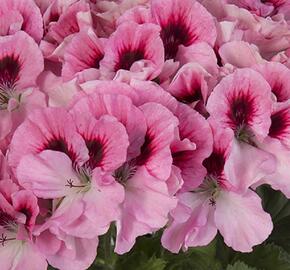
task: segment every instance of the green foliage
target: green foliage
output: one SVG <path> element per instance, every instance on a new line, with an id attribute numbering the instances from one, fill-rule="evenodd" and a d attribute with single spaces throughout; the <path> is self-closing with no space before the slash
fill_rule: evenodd
<path id="1" fill-rule="evenodd" d="M 256 268 L 254 268 L 247 266 L 245 263 L 238 261 L 233 265 L 228 265 L 226 269 L 227 270 L 256 270 Z"/>
<path id="2" fill-rule="evenodd" d="M 98 250 L 98 255 L 94 263 L 88 270 L 290 270 L 290 202 L 281 192 L 275 191 L 266 185 L 258 188 L 257 192 L 262 197 L 264 210 L 271 214 L 274 225 L 274 230 L 268 239 L 262 244 L 254 248 L 253 252 L 249 253 L 243 253 L 235 252 L 224 244 L 222 237 L 218 234 L 215 240 L 206 247 L 192 248 L 185 252 L 181 252 L 178 254 L 172 254 L 161 247 L 160 240 L 163 231 L 147 236 L 139 237 L 133 249 L 129 252 L 121 256 L 116 255 L 113 251 L 116 233 L 113 226 L 105 236 L 100 237 L 100 242 Z M 48 269 L 53 270 L 53 268 Z"/>

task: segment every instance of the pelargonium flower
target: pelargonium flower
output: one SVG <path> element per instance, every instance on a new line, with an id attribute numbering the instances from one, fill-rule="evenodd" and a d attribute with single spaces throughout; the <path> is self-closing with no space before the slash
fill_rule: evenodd
<path id="1" fill-rule="evenodd" d="M 289 100 L 279 103 L 275 103 L 273 111 L 271 115 L 271 124 L 268 136 L 265 140 L 257 145 L 262 149 L 267 152 L 272 154 L 276 157 L 277 163 L 277 167 L 276 171 L 272 174 L 265 177 L 259 184 L 265 183 L 269 184 L 275 189 L 281 190 L 288 198 L 290 197 L 289 182 L 289 174 L 288 170 L 290 162 L 289 154 L 290 152 L 290 142 L 289 138 L 290 126 L 290 105 Z"/>
<path id="2" fill-rule="evenodd" d="M 269 84 L 274 95 L 278 103 L 279 102 L 284 102 L 290 99 L 290 92 L 289 83 L 288 79 L 290 75 L 290 70 L 282 64 L 273 62 L 266 62 L 268 63 L 258 65 L 253 67 L 253 69 L 259 72 L 265 79 Z"/>
<path id="3" fill-rule="evenodd" d="M 247 68 L 238 70 L 222 79 L 220 83 L 215 87 L 208 100 L 207 109 L 211 118 L 218 122 L 221 128 L 231 128 L 235 133 L 237 139 L 250 142 L 252 136 L 254 136 L 258 139 L 264 139 L 268 134 L 271 122 L 270 116 L 272 109 L 271 89 L 269 85 L 261 75 L 253 70 Z"/>
<path id="4" fill-rule="evenodd" d="M 21 30 L 29 34 L 36 42 L 40 42 L 43 36 L 43 23 L 42 16 L 38 7 L 33 0 L 2 0 L 0 8 L 0 35 L 10 35 L 15 33 Z"/>
<path id="5" fill-rule="evenodd" d="M 1 115 L 0 132 L 0 140 L 7 139 L 7 136 L 10 135 L 25 117 L 27 113 L 38 107 L 45 106 L 44 95 L 36 90 L 36 79 L 43 69 L 43 57 L 35 41 L 27 34 L 24 32 L 20 31 L 10 36 L 0 37 L 0 111 Z M 4 148 L 5 151 L 7 148 L 7 144 Z M 22 44 L 21 48 L 18 44 Z"/>
<path id="6" fill-rule="evenodd" d="M 161 38 L 159 33 L 160 29 L 159 27 L 153 24 L 147 24 L 139 25 L 133 22 L 128 22 L 120 25 L 114 33 L 109 38 L 105 48 L 104 58 L 100 63 L 100 68 L 105 78 L 112 79 L 113 77 L 121 79 L 134 76 L 133 77 L 144 80 L 153 79 L 159 75 L 163 66 L 164 58 L 164 50 Z"/>
<path id="7" fill-rule="evenodd" d="M 96 79 L 100 76 L 99 70 L 100 62 L 104 56 L 105 39 L 99 39 L 96 35 L 93 29 L 89 29 L 86 31 L 82 31 L 76 34 L 68 45 L 65 50 L 64 57 L 64 61 L 62 71 L 62 77 L 66 80 L 70 80 L 78 76 L 79 81 L 82 82 L 87 80 Z"/>
<path id="8" fill-rule="evenodd" d="M 47 263 L 44 256 L 38 249 L 34 242 L 31 234 L 35 224 L 35 220 L 39 210 L 37 203 L 37 199 L 31 191 L 19 190 L 19 187 L 10 180 L 0 180 L 0 254 L 1 266 L 3 270 L 18 269 L 30 269 L 34 270 L 39 269 L 47 270 Z"/>
<path id="9" fill-rule="evenodd" d="M 89 28 L 92 24 L 92 21 L 89 4 L 84 0 L 78 1 L 73 0 L 67 1 L 56 0 L 49 6 L 44 14 L 44 20 L 45 28 L 46 32 L 43 40 L 41 41 L 40 46 L 42 50 L 45 57 L 46 58 L 57 62 L 61 59 L 63 59 L 64 50 L 68 42 L 71 38 L 73 34 L 78 33 L 80 30 Z"/>
<path id="10" fill-rule="evenodd" d="M 196 1 L 190 0 L 179 1 L 177 0 L 151 0 L 151 11 L 153 19 L 161 28 L 161 38 L 162 38 L 165 50 L 165 59 L 174 59 L 178 51 L 179 45 L 183 45 L 187 47 L 195 43 L 203 41 L 208 43 L 209 45 L 213 46 L 216 39 L 216 31 L 213 19 L 206 9 Z"/>
<path id="11" fill-rule="evenodd" d="M 21 186 L 34 192 L 39 198 L 56 200 L 61 199 L 61 203 L 54 213 L 44 224 L 42 228 L 48 228 L 54 226 L 68 234 L 76 237 L 93 238 L 106 232 L 109 227 L 111 221 L 118 217 L 119 205 L 123 200 L 123 191 L 121 185 L 114 181 L 113 177 L 100 171 L 103 165 L 105 171 L 110 166 L 117 168 L 126 157 L 126 150 L 129 143 L 125 129 L 121 124 L 115 123 L 115 119 L 106 118 L 92 122 L 89 114 L 77 123 L 82 127 L 86 127 L 86 137 L 82 138 L 71 116 L 64 109 L 48 108 L 43 110 L 36 111 L 27 118 L 14 134 L 11 145 L 9 158 L 18 180 Z M 23 144 L 23 133 L 30 137 L 29 142 Z M 107 211 L 103 213 L 103 205 L 110 205 Z M 115 163 L 108 158 L 116 155 Z M 107 166 L 106 157 L 110 163 Z M 20 144 L 22 149 L 19 151 Z M 114 145 L 119 146 L 115 149 Z"/>
<path id="12" fill-rule="evenodd" d="M 273 104 L 271 89 L 269 85 L 260 74 L 253 70 L 249 69 L 240 69 L 222 79 L 220 83 L 217 85 L 208 99 L 207 108 L 210 115 L 209 119 L 215 121 L 220 128 L 230 128 L 235 133 L 235 138 L 232 150 L 232 158 L 228 162 L 232 168 L 232 174 L 231 181 L 235 181 L 238 168 L 241 166 L 246 170 L 251 171 L 252 164 L 246 159 L 246 155 L 251 155 L 255 156 L 255 160 L 260 162 L 259 167 L 266 172 L 271 173 L 271 168 L 275 162 L 275 157 L 270 154 L 258 148 L 258 143 L 263 141 L 268 135 L 271 123 L 271 116 Z M 257 182 L 257 181 L 263 178 L 259 175 L 246 178 L 238 184 L 237 182 L 233 183 L 242 190 L 246 190 L 247 187 Z M 234 159 L 240 156 L 245 156 L 239 161 Z"/>
<path id="13" fill-rule="evenodd" d="M 83 114 L 93 115 L 94 119 L 99 119 L 102 115 L 107 114 L 116 118 L 125 126 L 128 133 L 130 145 L 128 149 L 127 160 L 118 168 L 114 171 L 113 175 L 117 181 L 123 185 L 125 192 L 125 198 L 121 208 L 121 215 L 117 222 L 117 235 L 115 251 L 120 254 L 129 251 L 135 243 L 136 237 L 142 235 L 153 232 L 164 226 L 167 222 L 167 218 L 168 212 L 174 208 L 176 204 L 175 198 L 169 193 L 166 181 L 170 176 L 172 161 L 170 150 L 170 145 L 174 137 L 174 132 L 178 122 L 171 112 L 162 105 L 150 102 L 146 103 L 138 108 L 132 104 L 132 102 L 128 97 L 121 94 L 100 94 L 97 92 L 91 94 L 82 98 L 73 105 L 72 112 L 75 116 Z M 107 91 L 110 93 L 110 86 Z"/>
<path id="14" fill-rule="evenodd" d="M 231 170 L 233 170 L 232 166 L 228 166 L 229 160 L 233 158 L 231 155 L 234 139 L 233 133 L 229 128 L 221 129 L 214 123 L 211 122 L 214 136 L 214 145 L 212 154 L 202 162 L 207 170 L 207 174 L 202 184 L 196 189 L 192 189 L 188 192 L 181 192 L 176 196 L 179 200 L 178 207 L 171 212 L 172 218 L 168 228 L 166 228 L 162 237 L 162 242 L 163 246 L 173 252 L 177 252 L 182 248 L 186 249 L 190 247 L 205 245 L 211 242 L 219 229 L 223 237 L 226 244 L 235 250 L 243 252 L 247 252 L 251 251 L 253 246 L 261 243 L 268 237 L 271 232 L 273 227 L 270 215 L 264 212 L 261 204 L 261 200 L 255 192 L 247 188 L 244 192 L 240 192 L 238 186 L 232 184 L 231 177 L 233 177 Z M 251 167 L 248 172 L 243 172 L 243 167 L 239 167 L 240 174 L 234 175 L 236 183 L 240 182 L 244 182 L 245 177 L 254 178 L 261 173 L 259 168 L 256 162 L 252 162 Z M 239 159 L 247 158 L 247 156 L 243 156 Z M 275 167 L 271 168 L 273 172 Z"/>
<path id="15" fill-rule="evenodd" d="M 184 65 L 182 68 L 181 67 L 173 79 L 168 88 L 168 92 L 169 92 L 179 101 L 186 104 L 192 104 L 193 108 L 199 101 L 203 101 L 205 103 L 209 95 L 208 82 L 205 80 L 212 76 L 202 67 L 198 64 L 194 63 Z"/>

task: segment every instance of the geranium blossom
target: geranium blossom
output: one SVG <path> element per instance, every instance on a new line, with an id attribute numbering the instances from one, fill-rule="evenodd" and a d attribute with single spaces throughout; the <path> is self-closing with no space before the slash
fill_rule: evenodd
<path id="1" fill-rule="evenodd" d="M 289 172 L 290 160 L 290 3 L 284 0 L 253 1 L 249 0 L 1 0 L 0 6 L 0 270 L 45 269 L 51 266 L 60 270 L 87 270 L 90 266 L 116 268 L 124 257 L 112 256 L 112 252 L 122 255 L 133 249 L 138 237 L 163 234 L 160 240 L 162 246 L 175 254 L 193 247 L 209 245 L 219 232 L 227 246 L 238 252 L 251 252 L 255 246 L 265 242 L 261 247 L 274 243 L 281 227 L 273 225 L 262 185 L 266 185 L 290 198 Z M 140 256 L 148 259 L 150 266 L 156 259 L 163 263 L 170 257 L 159 252 Z M 244 257 L 239 255 L 233 257 L 232 264 Z M 229 269 L 224 263 L 217 261 L 217 265 Z M 276 204 L 274 195 L 270 204 Z"/>

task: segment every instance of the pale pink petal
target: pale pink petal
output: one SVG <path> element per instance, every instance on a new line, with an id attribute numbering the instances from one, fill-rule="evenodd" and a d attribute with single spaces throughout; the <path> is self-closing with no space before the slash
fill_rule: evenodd
<path id="1" fill-rule="evenodd" d="M 275 172 L 276 168 L 276 161 L 275 156 L 249 144 L 233 140 L 231 152 L 229 157 L 225 164 L 225 172 L 226 178 L 236 189 L 241 191 L 245 191 L 252 185 L 256 183 L 263 178 Z"/>
<path id="2" fill-rule="evenodd" d="M 261 203 L 261 200 L 253 191 L 249 190 L 243 194 L 239 194 L 232 192 L 221 192 L 216 202 L 215 222 L 217 227 L 224 238 L 225 243 L 236 251 L 245 252 L 249 252 L 253 250 L 253 246 L 260 244 L 268 238 L 273 228 L 273 226 L 270 215 L 263 210 Z"/>
<path id="3" fill-rule="evenodd" d="M 180 45 L 179 48 L 176 58 L 182 65 L 193 62 L 196 62 L 202 66 L 205 70 L 211 74 L 217 74 L 218 70 L 217 62 L 217 58 L 214 51 L 211 46 L 204 42 L 198 42 L 186 47 L 187 46 Z"/>
<path id="4" fill-rule="evenodd" d="M 151 9 L 153 18 L 161 27 L 161 37 L 163 41 L 165 49 L 165 59 L 175 58 L 178 51 L 179 44 L 180 45 L 188 46 L 194 43 L 202 41 L 206 42 L 213 47 L 216 37 L 216 29 L 214 23 L 213 18 L 201 4 L 196 1 L 190 0 L 185 0 L 181 1 L 175 0 L 153 0 L 151 3 Z"/>
<path id="5" fill-rule="evenodd" d="M 72 162 L 68 156 L 63 153 L 57 151 L 45 150 L 38 154 L 34 155 L 30 154 L 25 156 L 21 159 L 19 164 L 17 168 L 17 178 L 21 186 L 27 189 L 32 190 L 34 194 L 39 197 L 44 198 L 60 198 L 70 193 L 70 188 L 68 182 L 70 179 L 73 180 L 75 185 L 80 184 L 77 176 L 72 167 Z"/>
<path id="6" fill-rule="evenodd" d="M 83 13 L 90 11 L 90 8 L 88 3 L 87 3 L 83 0 L 81 0 L 71 5 L 63 12 L 55 23 L 50 26 L 47 35 L 47 39 L 48 37 L 53 39 L 59 44 L 68 36 L 72 34 L 76 33 L 80 31 L 80 19 L 77 17 L 79 16 Z"/>
<path id="7" fill-rule="evenodd" d="M 107 116 L 102 117 L 98 120 L 92 119 L 92 116 L 89 114 L 86 115 L 81 113 L 75 116 L 76 124 L 78 131 L 84 139 L 89 152 L 89 159 L 85 164 L 92 169 L 99 167 L 106 171 L 113 171 L 122 165 L 126 161 L 127 153 L 127 149 L 129 145 L 128 135 L 124 126 L 113 117 Z"/>
<path id="8" fill-rule="evenodd" d="M 244 69 L 238 70 L 222 79 L 220 83 L 217 85 L 208 99 L 207 108 L 212 118 L 223 128 L 229 127 L 234 130 L 238 139 L 245 131 L 250 137 L 253 133 L 259 140 L 265 138 L 268 134 L 271 122 L 270 116 L 272 108 L 271 90 L 269 85 L 260 74 L 250 69 Z"/>
<path id="9" fill-rule="evenodd" d="M 206 195 L 201 193 L 183 193 L 178 195 L 179 202 L 177 208 L 171 212 L 172 221 L 169 225 L 165 230 L 163 234 L 161 239 L 163 247 L 164 247 L 174 253 L 178 253 L 181 248 L 186 249 L 189 247 L 193 247 L 197 246 L 206 245 L 213 239 L 217 232 L 217 230 L 214 225 L 210 218 L 212 209 L 209 203 Z"/>
<path id="10" fill-rule="evenodd" d="M 82 31 L 75 35 L 67 47 L 64 56 L 64 62 L 62 71 L 62 75 L 64 79 L 69 80 L 73 79 L 78 73 L 88 69 L 99 69 L 99 64 L 102 59 L 104 55 L 104 40 L 99 39 L 91 28 L 86 31 Z"/>
<path id="11" fill-rule="evenodd" d="M 19 270 L 27 269 L 36 270 L 47 270 L 47 263 L 44 255 L 39 252 L 36 246 L 31 243 L 25 242 L 15 241 L 11 241 L 11 242 L 0 248 L 0 252 L 1 268 L 4 270 L 8 270 L 12 269 Z"/>
<path id="12" fill-rule="evenodd" d="M 160 28 L 156 25 L 147 23 L 142 25 L 139 25 L 133 22 L 128 22 L 120 25 L 114 33 L 109 38 L 105 48 L 105 54 L 104 58 L 100 63 L 100 69 L 105 77 L 111 79 L 116 73 L 116 77 L 121 76 L 118 72 L 128 73 L 134 75 L 135 72 L 138 77 L 138 73 L 144 73 L 144 77 L 143 80 L 149 79 L 150 80 L 158 76 L 161 71 L 164 60 L 164 50 L 161 38 L 160 37 Z"/>
<path id="13" fill-rule="evenodd" d="M 121 220 L 118 221 L 117 225 L 118 229 L 117 234 L 117 239 L 115 251 L 119 254 L 122 254 L 130 250 L 134 245 L 136 237 L 139 236 L 156 231 L 167 223 L 168 219 L 168 213 L 176 206 L 176 202 L 175 198 L 169 195 L 166 183 L 157 179 L 149 174 L 145 167 L 143 166 L 138 168 L 134 176 L 126 182 L 126 191 L 125 200 L 122 207 L 123 208 Z"/>
<path id="14" fill-rule="evenodd" d="M 128 134 L 129 138 L 130 145 L 128 149 L 128 156 L 134 157 L 140 153 L 140 148 L 144 141 L 147 126 L 145 120 L 144 116 L 141 110 L 134 106 L 129 98 L 123 95 L 103 94 L 94 93 L 78 100 L 77 100 L 71 111 L 72 115 L 84 114 L 89 113 L 95 117 L 96 119 L 100 119 L 103 115 L 109 115 L 113 116 L 125 126 Z"/>
<path id="15" fill-rule="evenodd" d="M 177 118 L 167 109 L 163 106 L 159 104 L 155 103 L 146 103 L 139 107 L 143 112 L 146 119 L 147 126 L 148 128 L 145 137 L 145 141 L 141 148 L 140 156 L 137 157 L 137 164 L 140 166 L 145 165 L 149 173 L 156 177 L 160 179 L 166 180 L 170 175 L 170 171 L 172 163 L 172 158 L 171 153 L 170 146 L 173 141 L 175 135 L 174 132 L 178 124 Z"/>
<path id="16" fill-rule="evenodd" d="M 38 79 L 38 83 L 39 87 L 42 91 L 48 95 L 48 105 L 51 107 L 66 107 L 70 104 L 73 99 L 74 95 L 80 90 L 79 84 L 78 84 L 76 79 L 67 82 L 63 82 L 62 78 L 55 75 L 50 71 L 46 71 L 42 73 Z"/>
<path id="17" fill-rule="evenodd" d="M 263 60 L 258 50 L 255 46 L 249 44 L 249 43 L 242 41 L 232 41 L 224 44 L 220 47 L 219 51 L 218 51 L 223 63 L 228 63 L 239 68 L 251 67 L 252 66 L 259 63 L 263 62 Z"/>
<path id="18" fill-rule="evenodd" d="M 271 89 L 275 96 L 278 102 L 281 102 L 286 101 L 290 99 L 290 86 L 289 82 L 290 70 L 282 64 L 273 62 L 270 62 L 262 64 L 252 67 L 257 71 L 264 77 L 271 87 Z"/>
<path id="19" fill-rule="evenodd" d="M 68 247 L 65 242 L 56 238 L 56 236 L 47 231 L 39 236 L 36 241 L 37 245 L 41 248 L 41 250 L 45 255 L 50 265 L 54 266 L 53 267 L 65 270 L 86 270 L 93 262 L 95 258 L 98 244 L 98 238 L 90 239 L 85 239 L 70 237 L 70 243 L 71 243 Z M 53 249 L 54 253 L 51 252 Z"/>
<path id="20" fill-rule="evenodd" d="M 13 11 L 18 12 L 21 17 L 23 18 L 23 22 L 21 26 L 21 29 L 26 32 L 33 38 L 34 38 L 36 42 L 39 42 L 43 36 L 43 25 L 42 16 L 39 9 L 33 0 L 2 0 L 1 3 L 0 12 L 0 16 L 9 12 L 9 11 Z"/>
<path id="21" fill-rule="evenodd" d="M 189 64 L 183 65 L 173 79 L 167 90 L 170 93 L 178 100 L 183 103 L 190 104 L 195 103 L 201 100 L 204 102 L 206 101 L 209 94 L 208 86 L 206 79 L 211 75 L 198 64 L 194 63 Z"/>
<path id="22" fill-rule="evenodd" d="M 16 89 L 21 90 L 30 86 L 34 86 L 38 75 L 42 72 L 44 66 L 43 61 L 43 57 L 40 50 L 34 40 L 27 34 L 24 32 L 20 31 L 15 34 L 11 36 L 0 37 L 0 61 L 1 65 L 0 74 L 0 83 L 2 87 L 7 86 L 3 89 L 16 87 Z"/>
<path id="23" fill-rule="evenodd" d="M 191 189 L 199 186 L 206 174 L 206 169 L 202 164 L 203 160 L 209 156 L 212 151 L 213 140 L 212 136 L 212 132 L 208 123 L 201 115 L 184 104 L 180 104 L 175 115 L 179 118 L 179 134 L 181 140 L 188 139 L 196 145 L 196 149 L 187 151 L 177 151 L 172 149 L 173 160 L 173 164 L 181 169 L 181 173 L 184 181 L 184 188 L 188 188 Z"/>
<path id="24" fill-rule="evenodd" d="M 79 164 L 81 164 L 88 159 L 88 151 L 84 141 L 79 134 L 78 134 L 72 118 L 64 109 L 56 108 L 48 108 L 41 110 L 35 110 L 33 114 L 30 114 L 27 118 L 14 134 L 10 147 L 9 157 L 8 158 L 10 166 L 15 169 L 23 156 L 29 154 L 34 154 L 39 153 L 44 150 L 52 150 L 66 153 L 71 159 Z"/>
<path id="25" fill-rule="evenodd" d="M 290 198 L 290 190 L 289 183 L 290 179 L 289 175 L 290 157 L 290 149 L 285 147 L 280 141 L 274 138 L 267 137 L 261 145 L 259 145 L 263 150 L 268 152 L 272 154 L 276 157 L 277 162 L 277 166 L 276 171 L 272 174 L 264 177 L 264 179 L 259 183 L 266 183 L 271 185 L 273 189 L 279 190 L 283 192 L 287 198 Z"/>
<path id="26" fill-rule="evenodd" d="M 37 217 L 39 213 L 39 208 L 37 203 L 37 199 L 34 194 L 30 191 L 26 190 L 20 190 L 20 191 L 13 194 L 12 197 L 12 203 L 15 210 L 19 212 L 24 214 L 26 216 L 26 220 L 25 225 L 30 229 L 32 229 L 35 223 Z"/>
<path id="27" fill-rule="evenodd" d="M 121 17 L 119 17 L 116 23 L 119 25 L 125 22 L 134 22 L 138 24 L 150 23 L 152 20 L 150 9 L 147 7 L 140 6 L 136 6 L 136 7 L 130 9 L 123 13 Z"/>

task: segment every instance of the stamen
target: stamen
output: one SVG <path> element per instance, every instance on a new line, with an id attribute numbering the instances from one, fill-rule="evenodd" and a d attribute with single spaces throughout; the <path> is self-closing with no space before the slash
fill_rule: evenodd
<path id="1" fill-rule="evenodd" d="M 114 172 L 113 176 L 116 180 L 117 181 L 122 184 L 125 185 L 126 182 L 135 174 L 137 170 L 137 166 L 135 165 L 135 161 L 133 160 L 125 163 Z"/>
<path id="2" fill-rule="evenodd" d="M 214 206 L 216 205 L 216 200 L 214 198 L 210 198 L 209 201 L 209 205 Z"/>
<path id="3" fill-rule="evenodd" d="M 7 238 L 7 236 L 2 233 L 0 239 L 0 246 L 1 244 L 4 248 L 4 246 L 7 241 L 12 241 L 17 239 L 15 238 Z"/>
<path id="4" fill-rule="evenodd" d="M 75 185 L 74 186 L 73 181 L 74 180 L 70 179 L 66 181 L 68 182 L 66 183 L 68 184 L 64 185 L 70 188 L 83 188 L 87 186 L 85 185 Z"/>

